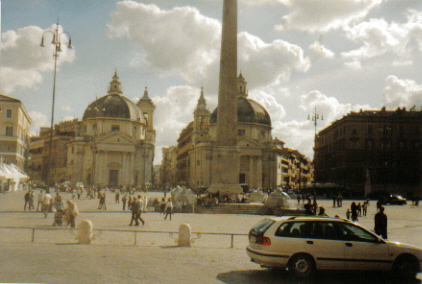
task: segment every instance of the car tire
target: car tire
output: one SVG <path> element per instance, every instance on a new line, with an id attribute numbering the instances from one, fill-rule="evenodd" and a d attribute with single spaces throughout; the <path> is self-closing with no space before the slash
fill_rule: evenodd
<path id="1" fill-rule="evenodd" d="M 304 254 L 299 254 L 301 255 L 296 255 L 292 257 L 292 258 L 289 262 L 288 268 L 291 273 L 298 278 L 306 278 L 312 276 L 315 272 L 316 268 L 315 267 L 315 263 L 313 259 L 313 258 L 308 255 Z"/>
<path id="2" fill-rule="evenodd" d="M 394 273 L 401 278 L 408 280 L 412 280 L 416 278 L 416 275 L 419 271 L 418 264 L 417 260 L 414 259 L 410 257 L 403 257 L 396 260 L 393 267 Z"/>

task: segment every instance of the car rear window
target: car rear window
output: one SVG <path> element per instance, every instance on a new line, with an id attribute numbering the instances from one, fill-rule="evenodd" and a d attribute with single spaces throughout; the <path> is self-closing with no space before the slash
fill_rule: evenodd
<path id="1" fill-rule="evenodd" d="M 252 228 L 250 233 L 252 233 L 255 235 L 262 235 L 275 221 L 268 219 L 264 219 L 258 223 Z"/>

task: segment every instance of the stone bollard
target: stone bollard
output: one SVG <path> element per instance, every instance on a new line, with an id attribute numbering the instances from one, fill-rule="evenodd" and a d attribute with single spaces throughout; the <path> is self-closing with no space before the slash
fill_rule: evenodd
<path id="1" fill-rule="evenodd" d="M 179 228 L 179 233 L 178 246 L 181 247 L 190 247 L 191 233 L 191 226 L 188 224 L 181 224 Z"/>
<path id="2" fill-rule="evenodd" d="M 92 237 L 93 225 L 91 221 L 89 220 L 85 220 L 80 223 L 79 234 L 79 244 L 91 244 Z"/>

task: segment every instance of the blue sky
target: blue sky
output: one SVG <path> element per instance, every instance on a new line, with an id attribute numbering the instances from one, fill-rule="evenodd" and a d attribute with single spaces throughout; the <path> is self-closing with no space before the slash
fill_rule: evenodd
<path id="1" fill-rule="evenodd" d="M 109 83 L 116 69 L 122 83 L 124 95 L 134 100 L 142 96 L 145 84 L 156 105 L 155 123 L 157 134 L 156 163 L 160 163 L 162 147 L 176 144 L 178 134 L 193 118 L 193 111 L 203 85 L 210 112 L 216 107 L 217 99 L 222 0 L 93 1 L 2 0 L 1 5 L 1 26 L 0 93 L 22 100 L 33 119 L 32 133 L 36 134 L 40 126 L 49 126 L 53 78 L 52 46 L 39 47 L 42 32 L 52 28 L 58 19 L 63 30 L 70 33 L 74 49 L 64 51 L 60 54 L 57 77 L 55 122 L 82 117 L 84 110 L 91 101 L 106 94 Z M 422 106 L 421 52 L 422 48 L 422 0 L 403 0 L 239 0 L 238 31 L 238 66 L 248 83 L 249 97 L 261 103 L 272 116 L 273 136 L 286 142 L 286 146 L 298 149 L 312 159 L 313 123 L 306 118 L 317 106 L 317 113 L 324 113 L 324 121 L 318 121 L 318 131 L 351 111 L 362 109 L 379 109 L 384 105 L 389 109 L 415 106 L 418 111 Z"/>

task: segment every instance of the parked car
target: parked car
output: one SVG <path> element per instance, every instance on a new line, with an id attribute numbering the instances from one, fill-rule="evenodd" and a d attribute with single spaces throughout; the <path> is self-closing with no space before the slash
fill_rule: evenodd
<path id="1" fill-rule="evenodd" d="M 246 250 L 251 261 L 267 268 L 286 268 L 298 278 L 310 277 L 317 270 L 366 270 L 387 271 L 391 270 L 398 275 L 407 279 L 415 278 L 417 273 L 421 271 L 422 253 L 422 248 L 404 244 L 387 241 L 361 226 L 347 220 L 339 218 L 321 217 L 285 217 L 264 218 L 249 231 L 249 245 Z"/>
<path id="2" fill-rule="evenodd" d="M 403 205 L 407 204 L 407 200 L 401 196 L 399 195 L 390 195 L 385 198 L 384 204 L 399 205 Z"/>

